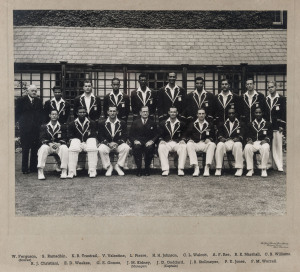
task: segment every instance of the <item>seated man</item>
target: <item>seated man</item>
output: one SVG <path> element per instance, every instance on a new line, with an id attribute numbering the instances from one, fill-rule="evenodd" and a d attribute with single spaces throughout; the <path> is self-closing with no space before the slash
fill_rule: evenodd
<path id="1" fill-rule="evenodd" d="M 92 178 L 96 177 L 97 174 L 96 169 L 98 157 L 97 156 L 96 129 L 96 123 L 86 117 L 86 111 L 85 107 L 81 106 L 77 108 L 77 116 L 79 117 L 69 124 L 68 133 L 69 133 L 68 138 L 70 139 L 69 156 L 69 169 L 68 178 L 73 178 L 76 174 L 76 168 L 78 160 L 78 154 L 83 151 L 87 152 L 88 158 L 88 169 L 89 177 Z"/>
<path id="2" fill-rule="evenodd" d="M 145 164 L 145 173 L 144 171 L 145 176 L 150 176 L 150 165 L 154 155 L 155 143 L 158 137 L 157 134 L 157 127 L 154 121 L 148 118 L 149 116 L 149 108 L 146 106 L 142 107 L 140 112 L 141 118 L 134 121 L 133 122 L 130 130 L 129 137 L 131 144 L 132 142 L 133 154 L 137 168 L 137 176 L 141 176 L 142 157 L 144 154 Z"/>
<path id="3" fill-rule="evenodd" d="M 126 142 L 127 140 L 127 127 L 125 122 L 117 118 L 118 112 L 116 106 L 110 106 L 108 110 L 108 116 L 107 120 L 99 123 L 98 132 L 99 147 L 98 148 L 103 166 L 107 170 L 105 176 L 111 176 L 114 168 L 117 171 L 118 175 L 123 176 L 124 173 L 120 167 L 124 167 L 125 161 L 129 153 L 130 148 Z M 111 165 L 109 154 L 112 150 L 118 153 L 118 160 L 114 167 Z"/>
<path id="4" fill-rule="evenodd" d="M 49 115 L 50 119 L 49 123 L 41 126 L 40 135 L 40 140 L 42 144 L 38 151 L 38 179 L 43 180 L 45 179 L 44 173 L 43 171 L 47 157 L 51 154 L 57 154 L 61 161 L 61 166 L 62 172 L 60 178 L 64 179 L 67 178 L 68 151 L 68 147 L 66 146 L 67 138 L 66 131 L 66 127 L 58 122 L 59 114 L 56 109 L 52 109 Z"/>
<path id="5" fill-rule="evenodd" d="M 198 110 L 198 114 L 197 115 L 198 119 L 194 122 L 190 123 L 186 132 L 185 136 L 188 140 L 187 145 L 187 152 L 189 156 L 190 160 L 190 165 L 194 167 L 194 171 L 193 176 L 199 176 L 199 168 L 197 156 L 196 152 L 201 151 L 206 153 L 206 163 L 203 176 L 210 176 L 209 170 L 213 159 L 216 146 L 214 142 L 215 133 L 213 124 L 208 122 L 205 120 L 206 114 L 205 110 L 203 108 Z"/>
<path id="6" fill-rule="evenodd" d="M 254 152 L 260 151 L 259 152 L 261 155 L 261 170 L 262 168 L 261 175 L 263 177 L 267 177 L 267 171 L 266 169 L 269 158 L 270 152 L 270 144 L 272 140 L 272 124 L 266 121 L 262 117 L 263 114 L 261 109 L 257 108 L 255 111 L 255 120 L 248 124 L 247 129 L 247 133 L 244 135 L 247 135 L 247 140 L 246 138 L 247 143 L 244 150 L 244 154 L 246 161 L 248 173 L 245 175 L 249 177 L 253 175 L 253 158 Z"/>
<path id="7" fill-rule="evenodd" d="M 178 175 L 183 177 L 184 173 L 184 168 L 187 155 L 185 138 L 184 140 L 183 135 L 185 124 L 184 122 L 178 120 L 177 117 L 178 113 L 176 108 L 170 108 L 168 113 L 169 117 L 167 120 L 163 121 L 159 124 L 159 141 L 158 152 L 161 164 L 162 170 L 162 176 L 168 176 L 169 172 L 169 166 L 168 155 L 170 151 L 176 151 L 179 157 L 178 164 Z"/>
<path id="8" fill-rule="evenodd" d="M 242 149 L 243 133 L 243 126 L 236 117 L 235 113 L 235 109 L 228 109 L 228 118 L 224 123 L 220 123 L 218 127 L 218 139 L 219 143 L 217 145 L 215 157 L 216 159 L 216 169 L 215 176 L 221 176 L 221 170 L 223 162 L 223 158 L 227 151 L 232 151 L 235 161 L 235 167 L 237 170 L 234 176 L 241 176 L 243 169 L 243 153 Z"/>

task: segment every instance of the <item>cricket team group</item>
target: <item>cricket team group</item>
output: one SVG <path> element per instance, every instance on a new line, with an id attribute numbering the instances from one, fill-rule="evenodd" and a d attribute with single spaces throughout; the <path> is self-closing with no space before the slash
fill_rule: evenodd
<path id="1" fill-rule="evenodd" d="M 276 92 L 276 82 L 267 82 L 268 96 L 255 91 L 255 81 L 251 78 L 246 79 L 246 92 L 239 97 L 230 89 L 230 82 L 226 79 L 221 80 L 221 89 L 217 96 L 205 90 L 205 80 L 201 77 L 195 77 L 195 90 L 189 94 L 181 87 L 176 84 L 177 76 L 175 72 L 169 72 L 167 85 L 158 90 L 151 90 L 148 86 L 147 74 L 139 74 L 139 88 L 131 92 L 130 96 L 120 91 L 120 81 L 117 77 L 111 80 L 112 91 L 104 96 L 103 105 L 100 98 L 93 94 L 92 81 L 84 81 L 83 94 L 75 98 L 73 107 L 74 121 L 68 123 L 70 112 L 70 104 L 63 99 L 61 86 L 53 87 L 54 97 L 43 104 L 41 99 L 37 97 L 37 88 L 34 84 L 27 87 L 27 94 L 17 99 L 15 106 L 15 117 L 19 124 L 22 153 L 22 173 L 38 172 L 38 179 L 45 179 L 44 168 L 48 155 L 55 154 L 60 165 L 62 179 L 75 177 L 87 157 L 89 178 L 97 177 L 97 166 L 99 154 L 103 167 L 106 171 L 105 176 L 111 176 L 114 171 L 120 176 L 124 175 L 124 166 L 130 151 L 134 158 L 137 176 L 150 176 L 150 166 L 155 153 L 158 153 L 163 177 L 169 175 L 169 152 L 178 154 L 178 175 L 183 177 L 187 156 L 190 165 L 194 170 L 192 175 L 196 177 L 200 175 L 197 152 L 205 152 L 203 177 L 211 175 L 211 166 L 214 159 L 216 168 L 214 175 L 221 176 L 224 155 L 231 152 L 234 158 L 235 176 L 243 176 L 243 166 L 246 165 L 246 176 L 252 176 L 254 172 L 254 155 L 258 152 L 261 156 L 261 177 L 267 177 L 267 170 L 270 166 L 279 171 L 283 171 L 283 154 L 282 145 L 283 133 L 286 128 L 286 98 Z M 130 110 L 134 116 L 131 126 L 127 126 L 127 121 Z M 111 162 L 110 152 L 117 154 L 117 162 Z"/>

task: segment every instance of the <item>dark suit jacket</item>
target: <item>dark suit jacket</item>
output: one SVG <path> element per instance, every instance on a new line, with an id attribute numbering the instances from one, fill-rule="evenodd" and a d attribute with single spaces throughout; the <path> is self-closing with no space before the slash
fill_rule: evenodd
<path id="1" fill-rule="evenodd" d="M 266 103 L 265 114 L 266 120 L 272 123 L 272 127 L 274 131 L 279 129 L 279 127 L 285 128 L 286 126 L 286 98 L 280 95 L 280 96 L 275 98 L 272 106 L 271 104 L 271 100 L 267 95 L 266 99 Z"/>
<path id="2" fill-rule="evenodd" d="M 51 125 L 50 127 L 49 123 L 47 124 L 42 125 L 40 131 L 40 142 L 43 144 L 49 144 L 50 142 L 55 143 L 53 142 L 57 143 L 66 144 L 67 142 L 67 129 L 66 125 L 62 125 L 58 122 L 57 126 L 53 132 Z"/>
<path id="3" fill-rule="evenodd" d="M 231 133 L 230 130 L 230 122 L 228 118 L 225 122 L 226 123 L 219 123 L 218 128 L 218 140 L 222 139 L 220 138 L 224 138 L 227 140 L 232 140 L 235 138 L 239 138 L 242 143 L 242 140 L 243 142 L 245 129 L 244 124 L 242 124 L 236 117 Z"/>
<path id="4" fill-rule="evenodd" d="M 83 142 L 87 142 L 85 141 L 89 138 L 96 138 L 97 136 L 97 127 L 96 122 L 93 121 L 87 118 L 86 119 L 87 121 L 83 127 L 84 128 L 82 128 L 78 119 L 76 119 L 69 124 L 68 129 L 68 139 L 70 139 L 77 138 Z"/>
<path id="5" fill-rule="evenodd" d="M 185 119 L 184 113 L 185 109 L 185 102 L 186 92 L 182 87 L 176 86 L 174 92 L 174 99 L 172 99 L 172 97 L 170 89 L 167 84 L 167 86 L 162 87 L 158 92 L 158 103 L 157 101 L 158 117 L 160 121 L 161 121 L 168 118 L 168 114 L 170 107 L 176 107 L 178 112 L 178 118 L 182 118 Z"/>
<path id="6" fill-rule="evenodd" d="M 170 122 L 169 120 L 165 120 L 159 123 L 159 142 L 162 141 L 166 141 L 166 142 L 170 141 L 174 141 L 178 143 L 179 141 L 184 140 L 185 140 L 184 136 L 184 132 L 186 125 L 185 123 L 179 120 L 179 121 L 175 126 L 174 131 L 172 134 Z"/>
<path id="7" fill-rule="evenodd" d="M 91 99 L 90 108 L 90 112 L 88 113 L 87 111 L 87 117 L 90 119 L 94 121 L 98 120 L 101 114 L 101 102 L 100 98 L 96 96 L 92 96 Z M 82 94 L 81 96 L 77 96 L 74 100 L 74 117 L 77 118 L 77 110 L 79 106 L 82 106 L 86 108 L 84 109 L 88 109 L 86 107 L 85 100 Z"/>
<path id="8" fill-rule="evenodd" d="M 262 119 L 262 124 L 259 128 L 257 124 L 256 119 L 255 120 L 249 123 L 248 122 L 246 133 L 246 141 L 252 140 L 253 142 L 258 141 L 266 140 L 269 143 L 271 143 L 273 135 L 272 124 L 269 122 Z"/>
<path id="9" fill-rule="evenodd" d="M 151 140 L 155 143 L 156 142 L 158 137 L 157 130 L 157 126 L 154 121 L 148 118 L 146 123 L 145 126 L 142 122 L 141 118 L 134 120 L 133 122 L 129 133 L 129 139 L 132 144 L 133 144 L 135 140 L 137 140 L 144 144 Z"/>
<path id="10" fill-rule="evenodd" d="M 115 101 L 114 95 L 112 94 L 107 94 L 104 98 L 103 110 L 105 118 L 109 117 L 108 116 L 107 112 L 110 106 L 117 106 L 118 112 L 118 119 L 122 120 L 126 122 L 130 111 L 130 100 L 128 95 L 123 93 L 121 93 L 123 94 L 118 96 L 118 101 Z"/>
<path id="11" fill-rule="evenodd" d="M 256 108 L 260 107 L 264 115 L 263 115 L 265 118 L 265 105 L 266 107 L 265 99 L 264 95 L 260 93 L 254 95 L 252 99 L 252 103 L 250 106 L 249 101 L 247 95 L 244 93 L 241 97 L 241 115 L 240 117 L 241 121 L 245 123 L 246 124 L 253 121 L 255 119 L 255 115 L 254 115 Z"/>
<path id="12" fill-rule="evenodd" d="M 64 124 L 67 123 L 70 112 L 70 104 L 67 102 L 63 100 L 60 104 L 60 108 L 58 109 L 57 109 L 55 101 L 51 99 L 52 100 L 47 100 L 44 105 L 44 122 L 46 123 L 50 121 L 49 115 L 52 109 L 54 109 L 58 110 L 59 114 L 59 118 L 58 120 L 60 124 Z"/>
<path id="13" fill-rule="evenodd" d="M 198 120 L 195 121 L 189 124 L 188 128 L 185 133 L 185 137 L 187 141 L 192 140 L 196 143 L 197 143 L 201 141 L 205 141 L 206 139 L 210 139 L 213 143 L 215 140 L 215 133 L 214 126 L 213 124 L 206 121 L 205 122 L 201 131 L 200 126 Z"/>
<path id="14" fill-rule="evenodd" d="M 127 132 L 127 126 L 125 122 L 121 120 L 118 120 L 115 127 L 115 133 L 116 134 L 112 135 L 111 127 L 111 123 L 106 120 L 105 121 L 101 121 L 98 126 L 98 140 L 100 143 L 107 144 L 112 142 L 116 142 L 118 144 L 126 143 L 128 137 Z"/>

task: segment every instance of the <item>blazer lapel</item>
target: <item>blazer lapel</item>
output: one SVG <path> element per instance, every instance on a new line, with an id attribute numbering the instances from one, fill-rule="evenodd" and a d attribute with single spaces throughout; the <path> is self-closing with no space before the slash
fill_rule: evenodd
<path id="1" fill-rule="evenodd" d="M 108 132 L 109 133 L 111 137 L 113 137 L 111 127 L 111 123 L 109 122 L 105 122 L 105 127 Z"/>
<path id="2" fill-rule="evenodd" d="M 165 124 L 165 126 L 168 131 L 170 136 L 172 137 L 172 133 L 170 121 L 167 121 Z"/>
<path id="3" fill-rule="evenodd" d="M 86 106 L 84 96 L 81 96 L 80 99 L 81 106 L 85 107 L 86 109 Z"/>
<path id="4" fill-rule="evenodd" d="M 145 105 L 143 99 L 142 92 L 141 91 L 137 91 L 137 95 L 140 100 L 145 107 Z"/>
<path id="5" fill-rule="evenodd" d="M 90 109 L 92 109 L 96 101 L 95 97 L 93 96 L 91 96 Z"/>
<path id="6" fill-rule="evenodd" d="M 249 100 L 247 95 L 245 94 L 244 93 L 243 98 L 247 106 L 250 108 Z"/>

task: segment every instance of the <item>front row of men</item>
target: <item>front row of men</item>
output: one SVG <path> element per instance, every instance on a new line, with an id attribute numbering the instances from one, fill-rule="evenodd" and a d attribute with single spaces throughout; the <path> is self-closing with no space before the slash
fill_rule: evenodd
<path id="1" fill-rule="evenodd" d="M 137 169 L 137 176 L 150 176 L 150 165 L 154 155 L 156 142 L 158 146 L 158 154 L 161 162 L 162 176 L 169 176 L 169 153 L 173 152 L 178 154 L 178 175 L 183 176 L 187 156 L 189 156 L 190 165 L 194 168 L 193 176 L 199 176 L 200 172 L 198 163 L 197 152 L 205 152 L 205 163 L 203 176 L 209 176 L 212 162 L 215 156 L 216 164 L 215 176 L 220 176 L 223 163 L 223 158 L 226 153 L 231 151 L 234 158 L 236 171 L 235 176 L 241 176 L 243 171 L 243 162 L 245 157 L 247 169 L 247 176 L 252 176 L 254 167 L 253 158 L 255 153 L 259 152 L 261 156 L 261 177 L 267 177 L 267 166 L 270 155 L 270 144 L 273 136 L 271 124 L 262 118 L 263 114 L 260 108 L 255 109 L 255 119 L 245 126 L 236 118 L 235 109 L 229 109 L 227 121 L 219 124 L 216 133 L 214 125 L 205 119 L 206 115 L 205 109 L 199 109 L 196 121 L 192 122 L 187 126 L 177 118 L 178 112 L 176 108 L 170 108 L 168 119 L 159 123 L 158 128 L 153 120 L 149 118 L 149 107 L 142 107 L 140 113 L 141 118 L 136 119 L 132 125 L 128 136 L 126 122 L 117 118 L 117 108 L 113 106 L 108 108 L 108 118 L 98 124 L 86 117 L 86 111 L 84 107 L 78 107 L 77 118 L 67 126 L 59 124 L 57 110 L 53 109 L 50 114 L 50 122 L 41 127 L 40 140 L 42 145 L 38 151 L 38 179 L 45 179 L 43 171 L 48 154 L 57 154 L 61 161 L 61 178 L 73 178 L 76 174 L 79 153 L 83 151 L 87 153 L 88 159 L 88 175 L 92 178 L 97 176 L 96 170 L 99 152 L 103 167 L 107 170 L 105 176 L 111 176 L 114 169 L 120 176 L 124 175 L 123 168 L 131 146 Z M 113 167 L 110 158 L 110 152 L 118 154 L 118 160 Z M 144 155 L 145 169 L 142 174 L 142 159 Z M 69 149 L 67 146 L 69 138 Z M 214 143 L 217 138 L 217 145 Z M 243 142 L 245 147 L 243 152 Z"/>

